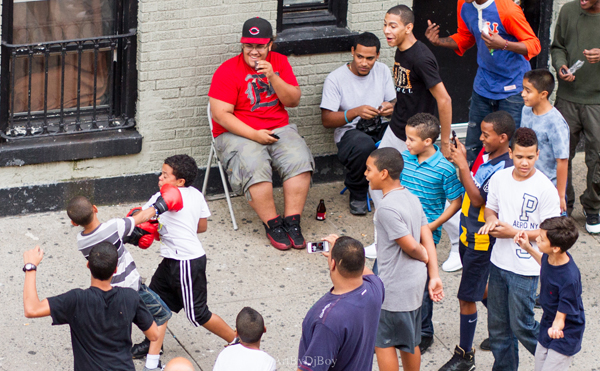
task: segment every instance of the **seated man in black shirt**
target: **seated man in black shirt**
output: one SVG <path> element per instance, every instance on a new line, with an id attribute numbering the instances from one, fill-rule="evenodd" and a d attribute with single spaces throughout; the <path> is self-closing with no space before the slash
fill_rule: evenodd
<path id="1" fill-rule="evenodd" d="M 135 371 L 131 353 L 131 323 L 135 323 L 152 342 L 158 338 L 158 330 L 151 314 L 146 308 L 139 295 L 131 288 L 111 287 L 111 278 L 116 270 L 118 258 L 117 248 L 107 242 L 101 242 L 92 248 L 88 257 L 88 267 L 91 272 L 91 286 L 87 289 L 73 289 L 63 294 L 40 301 L 37 294 L 36 283 L 36 270 L 43 257 L 43 250 L 38 246 L 24 253 L 25 271 L 24 298 L 24 311 L 27 318 L 52 316 L 53 325 L 70 324 L 75 371 L 114 370 Z"/>

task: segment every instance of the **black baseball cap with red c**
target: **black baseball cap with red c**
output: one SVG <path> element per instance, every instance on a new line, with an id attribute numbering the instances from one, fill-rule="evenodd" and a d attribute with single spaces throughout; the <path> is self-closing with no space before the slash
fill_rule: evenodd
<path id="1" fill-rule="evenodd" d="M 272 28 L 270 22 L 264 19 L 259 17 L 255 17 L 247 20 L 243 26 L 242 34 L 241 43 L 268 44 L 270 42 L 273 35 Z"/>

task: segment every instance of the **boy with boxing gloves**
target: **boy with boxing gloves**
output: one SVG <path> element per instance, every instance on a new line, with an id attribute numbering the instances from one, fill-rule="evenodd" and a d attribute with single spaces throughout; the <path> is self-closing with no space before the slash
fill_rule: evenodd
<path id="1" fill-rule="evenodd" d="M 158 184 L 161 189 L 142 208 L 142 212 L 152 208 L 161 211 L 165 205 L 170 210 L 158 215 L 158 232 L 160 236 L 162 261 L 156 270 L 150 284 L 150 289 L 157 293 L 173 312 L 178 312 L 184 308 L 187 317 L 194 326 L 202 326 L 230 343 L 235 337 L 234 332 L 218 315 L 211 313 L 207 306 L 206 269 L 206 254 L 196 234 L 207 231 L 207 219 L 211 214 L 202 193 L 192 186 L 197 174 L 198 168 L 194 159 L 187 155 L 176 155 L 167 158 L 164 162 Z M 181 193 L 181 205 L 176 199 L 174 189 Z M 182 206 L 176 213 L 171 208 Z"/>
<path id="2" fill-rule="evenodd" d="M 67 213 L 74 226 L 81 226 L 85 229 L 77 235 L 78 248 L 87 259 L 92 248 L 99 243 L 108 242 L 115 246 L 118 252 L 118 261 L 116 273 L 112 277 L 111 284 L 118 287 L 131 288 L 137 291 L 153 317 L 158 327 L 159 338 L 152 343 L 146 338 L 142 343 L 134 345 L 131 350 L 133 358 L 142 358 L 148 354 L 145 370 L 157 369 L 160 365 L 159 358 L 167 323 L 172 314 L 168 306 L 161 300 L 159 296 L 142 283 L 134 261 L 129 251 L 125 248 L 124 243 L 130 243 L 138 245 L 143 248 L 148 248 L 154 240 L 157 228 L 157 224 L 148 221 L 159 212 L 166 209 L 167 202 L 163 199 L 154 206 L 143 211 L 139 208 L 132 210 L 125 219 L 112 219 L 104 223 L 100 222 L 97 216 L 98 209 L 85 197 L 79 196 L 71 199 L 67 207 Z M 178 192 L 177 188 L 171 186 L 169 194 L 164 195 L 172 206 L 177 205 L 177 197 L 181 205 L 181 196 L 177 196 L 173 191 Z"/>

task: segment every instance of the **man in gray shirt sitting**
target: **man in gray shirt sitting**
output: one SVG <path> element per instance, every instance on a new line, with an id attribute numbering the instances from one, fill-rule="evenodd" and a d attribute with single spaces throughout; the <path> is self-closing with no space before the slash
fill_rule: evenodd
<path id="1" fill-rule="evenodd" d="M 335 128 L 334 140 L 338 148 L 338 158 L 347 169 L 345 184 L 350 192 L 350 212 L 355 215 L 365 215 L 367 211 L 367 201 L 368 183 L 364 176 L 366 160 L 371 152 L 376 149 L 375 143 L 380 140 L 388 123 L 381 118 L 392 114 L 396 97 L 393 81 L 389 68 L 384 64 L 377 61 L 380 49 L 380 42 L 376 35 L 366 32 L 357 36 L 351 50 L 353 58 L 351 62 L 347 63 L 330 73 L 324 83 L 321 106 L 323 125 L 328 128 Z"/>

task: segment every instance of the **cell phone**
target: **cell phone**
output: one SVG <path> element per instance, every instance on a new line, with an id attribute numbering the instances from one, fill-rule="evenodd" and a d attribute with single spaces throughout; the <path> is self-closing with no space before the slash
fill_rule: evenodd
<path id="1" fill-rule="evenodd" d="M 270 136 L 278 140 L 281 138 L 277 135 L 275 134 L 274 134 L 269 134 Z"/>
<path id="2" fill-rule="evenodd" d="M 329 252 L 329 242 L 327 241 L 322 241 L 318 242 L 311 242 L 307 243 L 307 249 L 308 253 L 310 253 Z"/>
<path id="3" fill-rule="evenodd" d="M 260 63 L 257 61 L 255 61 L 255 70 L 258 70 L 259 68 L 258 64 Z"/>
<path id="4" fill-rule="evenodd" d="M 381 111 L 383 108 L 383 106 L 381 105 L 376 109 L 379 111 Z"/>
<path id="5" fill-rule="evenodd" d="M 563 75 L 567 75 L 569 73 L 567 69 L 563 68 L 561 68 L 561 72 Z"/>
<path id="6" fill-rule="evenodd" d="M 455 147 L 456 148 L 458 148 L 457 137 L 457 135 L 455 131 L 456 130 L 452 130 L 452 138 L 451 140 Z"/>

